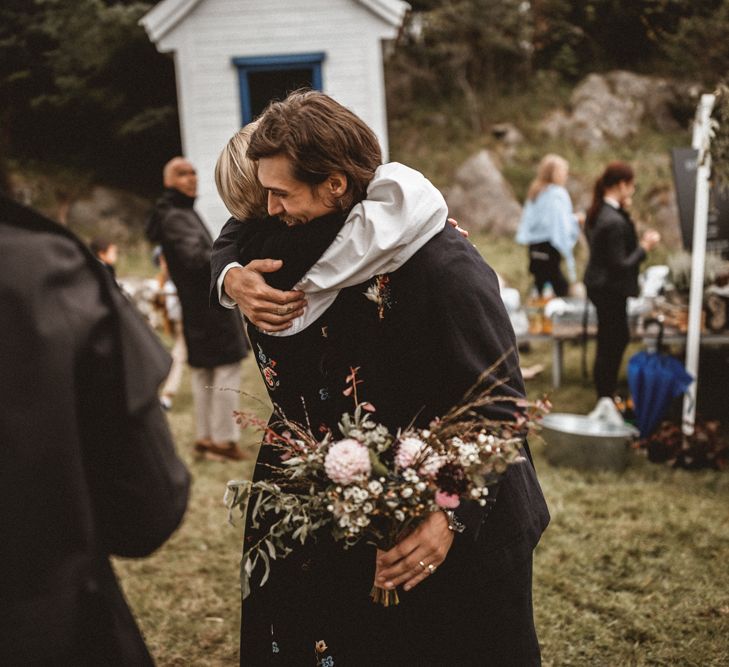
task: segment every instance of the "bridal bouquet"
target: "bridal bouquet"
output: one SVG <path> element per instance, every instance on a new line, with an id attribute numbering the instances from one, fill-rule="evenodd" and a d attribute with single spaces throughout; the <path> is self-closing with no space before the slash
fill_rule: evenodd
<path id="1" fill-rule="evenodd" d="M 550 407 L 545 401 L 532 402 L 493 394 L 503 380 L 483 386 L 495 367 L 488 369 L 460 403 L 425 429 L 408 428 L 394 434 L 373 419 L 374 406 L 357 400 L 357 369 L 352 369 L 345 394 L 352 395 L 355 406 L 353 414 L 343 414 L 339 427 L 341 438 L 330 432 L 318 439 L 309 428 L 282 417 L 273 427 L 239 413 L 239 420 L 264 429 L 264 444 L 278 448 L 282 465 L 272 469 L 270 479 L 255 481 L 228 481 L 225 500 L 231 520 L 236 507 L 244 514 L 250 503 L 252 527 L 259 530 L 258 540 L 244 551 L 241 566 L 242 596 L 249 595 L 252 572 L 262 566 L 261 586 L 269 579 L 270 561 L 286 557 L 295 542 L 303 544 L 324 529 L 347 548 L 363 540 L 387 550 L 433 511 L 456 508 L 466 500 L 486 506 L 492 490 L 508 467 L 523 461 L 521 450 L 524 437 Z M 492 420 L 480 413 L 491 404 L 512 402 L 513 420 Z M 374 587 L 371 594 L 375 601 L 385 605 L 398 603 L 397 593 Z"/>

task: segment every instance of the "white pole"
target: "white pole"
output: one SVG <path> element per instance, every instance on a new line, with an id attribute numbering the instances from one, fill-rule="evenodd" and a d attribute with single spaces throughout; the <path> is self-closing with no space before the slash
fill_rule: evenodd
<path id="1" fill-rule="evenodd" d="M 701 98 L 694 127 L 692 146 L 698 150 L 697 175 L 693 229 L 691 275 L 685 367 L 694 379 L 684 397 L 682 426 L 684 435 L 692 435 L 694 431 L 701 329 L 701 319 L 703 304 L 703 288 L 709 201 L 709 181 L 711 169 L 711 162 L 709 150 L 711 135 L 711 115 L 715 101 L 715 95 L 705 94 Z"/>

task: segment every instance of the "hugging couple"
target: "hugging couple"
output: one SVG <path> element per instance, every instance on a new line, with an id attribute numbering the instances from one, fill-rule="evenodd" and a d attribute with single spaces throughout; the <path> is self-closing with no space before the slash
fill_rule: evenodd
<path id="1" fill-rule="evenodd" d="M 394 432 L 411 424 L 423 428 L 458 402 L 484 371 L 505 356 L 493 379 L 507 379 L 496 391 L 513 398 L 525 396 L 515 338 L 501 299 L 496 275 L 458 229 L 448 222 L 444 197 L 419 173 L 399 163 L 382 164 L 379 144 L 372 130 L 357 116 L 321 92 L 297 91 L 281 102 L 273 102 L 256 122 L 245 127 L 231 139 L 218 160 L 215 183 L 232 217 L 223 228 L 213 248 L 211 298 L 225 307 L 241 307 L 253 351 L 272 402 L 288 419 L 335 432 L 341 415 L 351 409 L 351 399 L 343 395 L 350 368 L 358 368 L 360 399 L 376 406 L 376 419 Z M 363 543 L 347 550 L 325 538 L 295 549 L 287 558 L 273 563 L 270 579 L 263 588 L 254 580 L 243 604 L 240 659 L 242 665 L 376 665 L 539 665 L 540 655 L 532 609 L 532 553 L 550 518 L 525 442 L 525 464 L 510 467 L 500 483 L 494 504 L 463 503 L 452 513 L 436 511 L 388 552 Z M 395 608 L 373 604 L 367 596 L 374 581 L 381 587 L 399 586 L 403 593 Z M 272 445 L 262 444 L 253 479 L 267 478 L 280 462 Z M 485 408 L 496 419 L 508 418 L 513 402 L 496 403 Z M 248 517 L 244 539 L 251 542 L 260 529 Z M 315 645 L 327 647 L 316 659 Z"/>

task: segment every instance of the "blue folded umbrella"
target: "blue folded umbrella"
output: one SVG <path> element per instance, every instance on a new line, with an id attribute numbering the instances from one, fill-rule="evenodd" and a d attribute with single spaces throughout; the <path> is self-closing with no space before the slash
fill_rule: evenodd
<path id="1" fill-rule="evenodd" d="M 640 352 L 632 356 L 628 363 L 628 382 L 633 399 L 636 418 L 636 425 L 639 429 L 641 438 L 646 438 L 657 428 L 673 400 L 685 392 L 693 380 L 681 362 L 675 358 L 661 352 L 662 331 L 660 332 L 656 352 Z"/>

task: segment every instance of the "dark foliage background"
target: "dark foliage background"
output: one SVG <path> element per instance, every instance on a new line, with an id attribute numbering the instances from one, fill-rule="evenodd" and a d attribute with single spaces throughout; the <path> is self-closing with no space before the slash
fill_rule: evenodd
<path id="1" fill-rule="evenodd" d="M 588 72 L 622 68 L 694 80 L 712 88 L 729 70 L 729 0 L 441 0 L 412 0 L 413 10 L 389 59 L 388 76 L 397 94 L 390 113 L 402 116 L 423 105 L 449 103 L 455 119 L 478 128 L 480 112 L 493 96 L 543 90 L 548 85 L 570 84 Z M 157 190 L 161 165 L 180 150 L 174 70 L 171 58 L 156 52 L 137 20 L 155 3 L 126 0 L 6 0 L 0 6 L 0 157 L 28 165 L 57 166 L 86 176 L 90 180 L 129 187 L 147 194 Z"/>
<path id="2" fill-rule="evenodd" d="M 158 189 L 162 164 L 180 149 L 174 67 L 171 59 L 157 52 L 137 21 L 154 3 L 105 0 L 77 0 L 71 3 L 61 0 L 5 0 L 0 6 L 0 152 L 24 162 L 58 165 L 90 175 L 93 179 L 146 192 Z"/>

